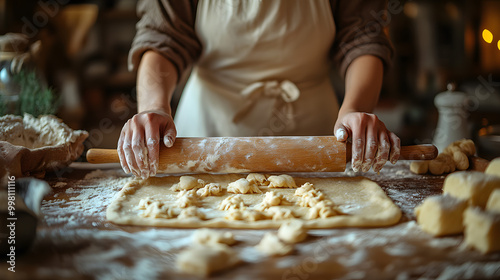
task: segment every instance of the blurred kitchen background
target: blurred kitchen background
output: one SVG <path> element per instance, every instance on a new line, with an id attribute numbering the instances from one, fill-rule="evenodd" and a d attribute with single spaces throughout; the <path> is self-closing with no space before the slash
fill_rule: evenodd
<path id="1" fill-rule="evenodd" d="M 392 68 L 387 72 L 377 113 L 390 129 L 399 135 L 404 145 L 439 142 L 439 138 L 451 136 L 473 138 L 478 146 L 480 156 L 490 159 L 500 154 L 500 1 L 486 0 L 421 0 L 407 1 L 389 0 L 389 11 L 385 18 L 374 12 L 374 19 L 390 24 L 388 30 L 396 51 Z M 136 112 L 135 99 L 135 74 L 127 71 L 127 56 L 135 31 L 135 24 L 138 19 L 135 12 L 136 0 L 95 1 L 43 0 L 0 0 L 0 34 L 19 33 L 25 36 L 4 35 L 1 40 L 0 95 L 4 112 L 15 110 L 10 103 L 19 98 L 20 82 L 25 86 L 20 90 L 28 92 L 43 92 L 32 106 L 32 110 L 39 110 L 47 105 L 72 128 L 90 131 L 87 147 L 115 148 L 122 125 Z M 437 103 L 449 107 L 441 109 L 441 117 L 434 103 L 437 95 L 451 89 L 451 95 Z M 332 79 L 336 85 L 343 85 L 334 69 Z M 337 86 L 338 98 L 342 99 L 343 87 Z M 179 89 L 172 103 L 174 109 L 179 98 Z M 37 77 L 28 75 L 30 69 L 36 69 Z M 20 71 L 25 73 L 21 79 L 13 77 Z"/>

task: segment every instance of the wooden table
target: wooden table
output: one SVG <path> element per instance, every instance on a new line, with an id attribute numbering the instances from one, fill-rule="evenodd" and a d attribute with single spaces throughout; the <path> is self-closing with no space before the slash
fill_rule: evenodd
<path id="1" fill-rule="evenodd" d="M 361 174 L 378 183 L 402 210 L 404 214 L 398 225 L 385 228 L 354 228 L 319 230 L 312 230 L 306 242 L 297 245 L 295 253 L 287 257 L 268 258 L 261 255 L 253 248 L 268 230 L 231 230 L 239 242 L 234 246 L 243 262 L 240 266 L 213 275 L 213 279 L 334 279 L 500 279 L 500 253 L 483 255 L 476 251 L 465 248 L 462 243 L 463 235 L 435 238 L 421 231 L 415 221 L 413 210 L 425 197 L 441 193 L 444 176 L 420 176 L 409 173 L 408 162 L 400 162 L 395 165 L 387 165 L 379 175 L 372 172 Z M 60 173 L 49 175 L 46 179 L 53 188 L 53 194 L 47 195 L 42 204 L 42 214 L 35 242 L 30 251 L 16 260 L 16 273 L 9 272 L 6 262 L 0 263 L 0 279 L 196 279 L 190 276 L 179 274 L 175 269 L 175 260 L 178 253 L 189 244 L 193 230 L 126 226 L 119 226 L 106 221 L 105 216 L 106 207 L 121 187 L 117 180 L 125 176 L 116 165 L 97 166 L 84 163 L 76 163 Z M 311 174 L 315 176 L 353 176 L 348 173 Z M 99 167 L 103 171 L 94 171 Z"/>

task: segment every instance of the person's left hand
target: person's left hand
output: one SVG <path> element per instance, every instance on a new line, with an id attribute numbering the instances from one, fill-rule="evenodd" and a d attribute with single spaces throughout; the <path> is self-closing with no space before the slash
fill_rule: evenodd
<path id="1" fill-rule="evenodd" d="M 356 172 L 360 171 L 365 172 L 369 171 L 372 166 L 375 172 L 379 172 L 389 159 L 392 164 L 396 163 L 400 155 L 400 139 L 393 133 L 387 129 L 383 122 L 379 120 L 377 116 L 373 114 L 360 112 L 349 112 L 338 117 L 334 130 L 335 135 L 338 141 L 345 142 L 350 136 L 352 140 L 352 169 Z"/>

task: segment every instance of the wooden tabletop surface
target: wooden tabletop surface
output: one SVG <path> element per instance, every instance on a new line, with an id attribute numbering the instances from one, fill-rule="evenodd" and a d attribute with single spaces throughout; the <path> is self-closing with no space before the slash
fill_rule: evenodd
<path id="1" fill-rule="evenodd" d="M 421 231 L 415 221 L 413 210 L 426 196 L 440 194 L 445 176 L 421 176 L 410 173 L 407 162 L 402 161 L 394 165 L 388 164 L 379 175 L 372 172 L 360 174 L 378 183 L 386 193 L 404 213 L 398 225 L 384 228 L 355 228 L 312 230 L 307 240 L 297 245 L 294 253 L 290 256 L 269 258 L 258 253 L 254 247 L 268 230 L 230 230 L 239 242 L 234 247 L 243 261 L 240 265 L 213 275 L 213 279 L 422 279 L 500 279 L 500 253 L 484 255 L 463 246 L 463 235 L 435 238 Z M 42 213 L 37 230 L 37 237 L 31 249 L 24 255 L 16 257 L 16 272 L 7 271 L 9 266 L 4 260 L 0 265 L 0 279 L 196 279 L 196 277 L 178 273 L 175 268 L 176 255 L 190 243 L 190 237 L 194 230 L 128 226 L 120 226 L 106 221 L 105 214 L 106 208 L 127 178 L 116 165 L 93 165 L 86 163 L 75 163 L 57 174 L 49 174 L 45 179 L 53 188 L 53 192 L 46 196 L 42 204 Z M 350 172 L 307 175 L 334 177 L 355 175 Z"/>

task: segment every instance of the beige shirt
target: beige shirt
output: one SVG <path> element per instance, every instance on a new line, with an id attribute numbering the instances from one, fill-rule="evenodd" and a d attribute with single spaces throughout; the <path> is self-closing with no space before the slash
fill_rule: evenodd
<path id="1" fill-rule="evenodd" d="M 391 46 L 384 32 L 363 34 L 363 24 L 372 26 L 378 23 L 368 13 L 378 8 L 383 9 L 383 1 L 335 1 L 267 0 L 259 1 L 237 0 L 161 1 L 142 1 L 137 8 L 141 17 L 130 55 L 130 65 L 132 69 L 136 67 L 141 56 L 146 50 L 155 50 L 171 60 L 181 74 L 194 64 L 194 69 L 183 94 L 175 119 L 179 136 L 323 135 L 332 133 L 338 107 L 328 76 L 332 56 L 337 63 L 342 74 L 353 59 L 361 55 L 370 54 L 378 56 L 387 64 L 392 53 Z"/>

